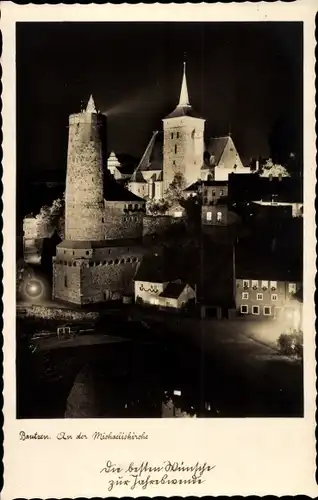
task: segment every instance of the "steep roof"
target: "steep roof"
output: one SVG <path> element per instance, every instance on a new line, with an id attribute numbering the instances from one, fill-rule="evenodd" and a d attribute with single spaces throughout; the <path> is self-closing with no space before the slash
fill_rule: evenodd
<path id="1" fill-rule="evenodd" d="M 174 111 L 165 117 L 165 119 L 187 116 L 195 118 L 203 118 L 199 114 L 195 112 L 190 104 L 187 85 L 186 72 L 186 64 L 184 61 L 183 66 L 183 73 L 181 89 L 180 93 L 179 102 L 177 106 Z"/>
<path id="2" fill-rule="evenodd" d="M 221 159 L 226 146 L 230 140 L 233 142 L 230 136 L 224 136 L 226 137 L 222 137 L 210 138 L 207 145 L 207 151 L 208 151 L 210 155 L 214 157 L 214 162 L 216 166 L 218 165 Z M 234 148 L 234 143 L 233 146 Z"/>
<path id="3" fill-rule="evenodd" d="M 186 285 L 185 283 L 176 283 L 170 282 L 166 287 L 162 293 L 160 295 L 161 297 L 172 298 L 177 298 L 180 296 L 184 289 Z"/>
<path id="4" fill-rule="evenodd" d="M 93 96 L 91 94 L 86 108 L 86 112 L 89 113 L 97 113 L 97 112 Z"/>
<path id="5" fill-rule="evenodd" d="M 175 110 L 165 117 L 165 119 L 182 117 L 186 116 L 194 118 L 198 118 L 203 119 L 202 116 L 193 109 L 192 106 L 180 106 L 178 105 L 175 109 Z"/>
<path id="6" fill-rule="evenodd" d="M 163 133 L 159 131 L 154 131 L 152 136 L 139 163 L 130 180 L 132 182 L 146 182 L 143 176 L 143 172 L 148 171 L 158 171 L 162 172 L 163 168 Z"/>

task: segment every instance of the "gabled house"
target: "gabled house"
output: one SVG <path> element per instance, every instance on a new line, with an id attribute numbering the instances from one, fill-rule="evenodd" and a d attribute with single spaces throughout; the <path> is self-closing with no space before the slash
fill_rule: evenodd
<path id="1" fill-rule="evenodd" d="M 228 136 L 212 138 L 207 142 L 206 149 L 205 162 L 201 169 L 201 178 L 204 180 L 227 181 L 230 174 L 233 173 L 241 173 L 245 174 L 250 173 L 250 168 L 244 167 L 233 141 L 231 135 L 226 135 Z"/>
<path id="2" fill-rule="evenodd" d="M 196 296 L 194 288 L 187 283 L 176 277 L 177 273 L 172 269 L 169 270 L 163 263 L 160 257 L 154 256 L 149 257 L 145 257 L 137 270 L 134 281 L 135 285 L 135 299 L 136 303 L 146 304 L 160 307 L 161 308 L 168 308 L 181 309 L 187 305 L 190 301 L 194 301 Z"/>

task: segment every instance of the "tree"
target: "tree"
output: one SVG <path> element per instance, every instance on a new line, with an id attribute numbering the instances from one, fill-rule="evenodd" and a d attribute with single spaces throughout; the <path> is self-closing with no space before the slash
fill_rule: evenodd
<path id="1" fill-rule="evenodd" d="M 268 159 L 267 159 L 262 168 L 262 170 L 260 174 L 261 177 L 290 177 L 290 175 L 285 167 L 281 165 L 273 163 L 272 159 L 270 158 Z"/>
<path id="2" fill-rule="evenodd" d="M 166 198 L 170 204 L 172 206 L 181 203 L 179 202 L 185 199 L 184 191 L 186 186 L 186 184 L 185 179 L 183 174 L 179 172 L 177 172 L 174 177 L 165 194 L 166 194 Z"/>

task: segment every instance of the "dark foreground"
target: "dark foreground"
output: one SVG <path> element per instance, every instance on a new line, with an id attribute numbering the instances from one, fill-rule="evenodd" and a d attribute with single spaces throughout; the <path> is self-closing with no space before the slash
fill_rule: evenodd
<path id="1" fill-rule="evenodd" d="M 67 343 L 61 348 L 39 349 L 32 354 L 25 339 L 21 340 L 21 330 L 27 329 L 27 322 L 20 323 L 18 330 L 17 373 L 17 418 L 108 417 L 116 418 L 129 417 L 162 417 L 162 402 L 170 395 L 181 410 L 200 417 L 299 417 L 303 415 L 303 394 L 302 363 L 279 355 L 274 349 L 246 335 L 244 324 L 239 322 L 190 319 L 164 315 L 148 315 L 135 312 L 135 322 L 127 321 L 121 317 L 114 319 L 104 319 L 95 329 L 95 338 L 107 334 L 115 338 L 122 337 L 125 341 Z M 177 388 L 181 395 L 172 396 Z"/>

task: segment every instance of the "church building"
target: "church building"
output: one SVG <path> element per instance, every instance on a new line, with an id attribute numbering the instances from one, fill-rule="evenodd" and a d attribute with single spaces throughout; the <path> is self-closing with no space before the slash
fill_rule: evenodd
<path id="1" fill-rule="evenodd" d="M 200 180 L 205 180 L 227 181 L 230 173 L 250 173 L 250 169 L 244 167 L 230 135 L 224 137 L 212 138 L 205 143 L 205 119 L 194 110 L 189 99 L 186 74 L 186 66 L 184 62 L 181 90 L 178 104 L 175 109 L 163 119 L 163 131 L 155 131 L 138 166 L 129 181 L 128 188 L 135 194 L 147 200 L 160 200 L 165 198 L 170 185 L 176 174 L 181 174 L 185 189 Z"/>

